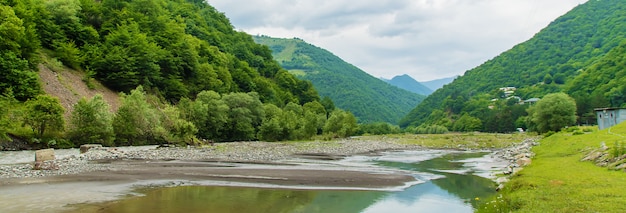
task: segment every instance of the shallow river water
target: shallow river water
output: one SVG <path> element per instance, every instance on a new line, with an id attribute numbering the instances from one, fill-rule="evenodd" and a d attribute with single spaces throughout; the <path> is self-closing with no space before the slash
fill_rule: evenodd
<path id="1" fill-rule="evenodd" d="M 430 150 L 421 151 L 386 152 L 379 156 L 353 156 L 333 163 L 349 165 L 366 164 L 372 168 L 398 169 L 411 172 L 417 181 L 408 187 L 386 190 L 364 190 L 354 191 L 329 188 L 323 189 L 292 189 L 264 187 L 260 188 L 244 186 L 189 186 L 144 188 L 136 190 L 134 195 L 115 201 L 92 204 L 83 204 L 76 206 L 76 210 L 70 212 L 218 212 L 222 213 L 235 212 L 322 212 L 326 213 L 333 212 L 351 213 L 368 212 L 472 212 L 478 200 L 495 194 L 495 183 L 489 179 L 494 169 L 501 168 L 503 162 L 492 159 L 488 153 L 480 152 L 459 152 Z"/>

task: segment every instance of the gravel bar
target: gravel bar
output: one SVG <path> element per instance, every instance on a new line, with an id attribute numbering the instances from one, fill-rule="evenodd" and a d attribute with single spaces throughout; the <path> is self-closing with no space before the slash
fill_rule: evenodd
<path id="1" fill-rule="evenodd" d="M 90 149 L 87 153 L 68 156 L 44 163 L 44 168 L 51 168 L 47 170 L 33 170 L 35 163 L 8 164 L 0 165 L 0 179 L 7 178 L 27 178 L 77 174 L 86 172 L 111 170 L 114 165 L 101 162 L 127 159 L 142 160 L 178 160 L 201 161 L 232 162 L 270 162 L 293 158 L 299 155 L 313 155 L 346 156 L 392 150 L 411 150 L 424 149 L 415 145 L 406 145 L 389 142 L 344 139 L 333 141 L 298 142 L 239 142 L 217 143 L 213 146 L 195 147 L 179 147 L 157 148 L 145 150 L 124 150 L 113 147 L 107 147 Z"/>

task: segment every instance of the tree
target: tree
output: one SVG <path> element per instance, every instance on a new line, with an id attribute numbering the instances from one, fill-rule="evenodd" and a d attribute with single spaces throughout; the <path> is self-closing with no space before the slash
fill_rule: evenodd
<path id="1" fill-rule="evenodd" d="M 228 122 L 225 126 L 222 136 L 222 140 L 237 141 L 245 141 L 254 139 L 256 135 L 256 128 L 261 125 L 264 114 L 263 105 L 259 99 L 258 95 L 253 92 L 248 93 L 231 93 L 223 96 L 222 99 L 230 109 L 228 112 Z"/>
<path id="2" fill-rule="evenodd" d="M 263 119 L 262 123 L 257 134 L 258 139 L 270 142 L 283 140 L 285 137 L 282 125 L 281 124 L 280 118 L 283 114 L 283 110 L 273 104 L 266 104 L 262 107 L 264 107 L 265 115 Z"/>
<path id="3" fill-rule="evenodd" d="M 63 131 L 65 122 L 63 116 L 64 112 L 64 108 L 62 107 L 58 98 L 47 95 L 40 95 L 33 99 L 26 101 L 27 109 L 25 120 L 25 124 L 30 126 L 36 136 L 40 138 L 44 136 L 47 131 Z"/>
<path id="4" fill-rule="evenodd" d="M 161 120 L 163 126 L 168 132 L 170 136 L 168 139 L 169 143 L 173 141 L 177 143 L 189 144 L 193 144 L 195 134 L 198 132 L 198 128 L 191 122 L 185 119 L 181 116 L 180 109 L 175 107 L 168 104 L 161 112 L 162 113 Z"/>
<path id="5" fill-rule="evenodd" d="M 456 120 L 452 126 L 452 131 L 467 132 L 477 131 L 481 130 L 482 126 L 482 121 L 479 119 L 471 116 L 467 114 L 463 114 L 458 120 Z"/>
<path id="6" fill-rule="evenodd" d="M 182 99 L 177 106 L 181 112 L 181 116 L 186 120 L 193 122 L 198 130 L 198 136 L 204 139 L 216 140 L 220 139 L 228 122 L 228 113 L 230 109 L 228 105 L 222 100 L 222 96 L 218 93 L 214 91 L 202 91 L 196 97 L 195 101 L 191 101 L 185 98 Z"/>
<path id="7" fill-rule="evenodd" d="M 99 143 L 108 146 L 112 146 L 114 141 L 113 116 L 110 111 L 110 106 L 105 101 L 101 95 L 97 95 L 89 100 L 83 98 L 75 105 L 70 118 L 70 128 L 68 134 L 69 138 L 73 141 L 75 145 L 79 145 L 89 143 Z"/>
<path id="8" fill-rule="evenodd" d="M 529 108 L 528 111 L 530 117 L 531 123 L 529 126 L 534 126 L 538 132 L 543 133 L 550 131 L 558 131 L 562 128 L 574 124 L 576 121 L 576 101 L 565 93 L 554 93 L 552 94 L 548 94 L 535 105 Z"/>
<path id="9" fill-rule="evenodd" d="M 122 94 L 121 100 L 121 104 L 114 118 L 113 126 L 116 136 L 116 141 L 117 145 L 139 145 L 152 144 L 165 138 L 165 130 L 161 124 L 159 114 L 156 109 L 147 102 L 146 95 L 141 85 L 135 89 L 131 91 L 129 95 Z"/>
<path id="10" fill-rule="evenodd" d="M 31 55 L 31 50 L 25 50 L 30 47 L 29 43 L 35 43 L 35 41 L 27 41 L 26 38 L 29 38 L 28 30 L 24 25 L 23 20 L 17 17 L 12 7 L 8 6 L 0 5 L 0 69 L 3 73 L 0 76 L 0 93 L 6 93 L 10 88 L 16 99 L 24 101 L 37 95 L 40 89 L 37 79 L 38 75 L 30 70 L 27 56 Z"/>
<path id="11" fill-rule="evenodd" d="M 543 79 L 543 82 L 546 84 L 551 84 L 553 82 L 553 78 L 552 75 L 550 75 L 549 73 L 545 75 Z"/>
<path id="12" fill-rule="evenodd" d="M 11 99 L 2 95 L 0 95 L 0 141 L 7 139 L 7 135 L 6 135 L 9 129 L 11 122 L 8 116 L 9 114 L 9 109 L 11 105 Z"/>
<path id="13" fill-rule="evenodd" d="M 323 129 L 324 130 L 324 134 L 328 135 L 332 135 L 334 137 L 348 137 L 354 135 L 358 130 L 358 126 L 356 118 L 352 113 L 338 109 L 330 113 L 330 116 Z"/>

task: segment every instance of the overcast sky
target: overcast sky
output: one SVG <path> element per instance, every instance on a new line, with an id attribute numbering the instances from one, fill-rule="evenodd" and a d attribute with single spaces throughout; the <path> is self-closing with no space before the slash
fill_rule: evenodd
<path id="1" fill-rule="evenodd" d="M 552 21 L 587 0 L 358 0 L 207 0 L 218 10 L 225 13 L 237 30 L 241 30 L 253 35 L 267 35 L 272 37 L 287 38 L 297 37 L 319 47 L 324 48 L 375 77 L 390 78 L 397 75 L 408 74 L 419 81 L 424 81 L 460 75 L 520 43 L 529 39 Z"/>

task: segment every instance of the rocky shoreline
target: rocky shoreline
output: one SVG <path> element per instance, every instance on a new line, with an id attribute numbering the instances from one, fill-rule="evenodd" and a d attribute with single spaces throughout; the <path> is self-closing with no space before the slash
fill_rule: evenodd
<path id="1" fill-rule="evenodd" d="M 180 160 L 185 161 L 220 162 L 228 162 L 270 164 L 277 161 L 295 158 L 336 159 L 346 156 L 394 150 L 422 150 L 426 149 L 416 145 L 408 145 L 391 142 L 345 139 L 334 141 L 298 142 L 242 142 L 218 143 L 213 146 L 197 147 L 171 147 L 124 151 L 120 148 L 109 147 L 94 148 L 85 153 L 73 155 L 57 159 L 46 163 L 43 167 L 53 169 L 34 170 L 34 163 L 8 164 L 0 165 L 0 180 L 10 178 L 34 178 L 67 175 L 72 175 L 91 172 L 116 170 L 119 164 L 111 164 L 112 161 L 127 160 L 162 161 Z M 495 183 L 502 184 L 508 181 L 508 177 L 519 171 L 531 162 L 533 155 L 531 148 L 539 144 L 535 139 L 528 139 L 511 147 L 495 151 L 491 156 L 503 159 L 509 162 L 502 172 L 506 176 L 497 178 Z"/>
<path id="2" fill-rule="evenodd" d="M 493 156 L 499 157 L 508 161 L 508 164 L 504 170 L 502 174 L 507 176 L 500 177 L 495 180 L 498 185 L 497 191 L 504 187 L 504 183 L 508 182 L 510 177 L 523 169 L 523 167 L 530 165 L 535 154 L 531 150 L 533 146 L 541 145 L 536 139 L 527 139 L 522 142 L 515 145 L 495 152 Z"/>
<path id="3" fill-rule="evenodd" d="M 236 162 L 265 163 L 292 158 L 296 156 L 316 156 L 337 157 L 391 150 L 414 150 L 423 148 L 413 145 L 404 145 L 390 142 L 368 141 L 344 139 L 339 141 L 293 142 L 286 143 L 280 142 L 242 142 L 220 143 L 213 146 L 197 147 L 171 147 L 132 151 L 122 151 L 121 149 L 104 147 L 90 149 L 87 153 L 73 155 L 48 162 L 43 167 L 52 169 L 34 170 L 34 163 L 0 165 L 0 179 L 7 178 L 31 178 L 78 174 L 88 172 L 113 170 L 116 165 L 104 163 L 119 160 L 175 160 L 217 162 Z"/>

